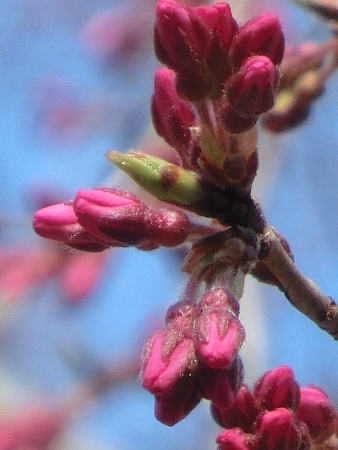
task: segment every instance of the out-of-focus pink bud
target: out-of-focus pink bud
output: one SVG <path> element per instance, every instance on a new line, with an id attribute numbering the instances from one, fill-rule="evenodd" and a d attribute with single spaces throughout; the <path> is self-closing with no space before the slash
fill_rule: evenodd
<path id="1" fill-rule="evenodd" d="M 23 411 L 10 423 L 10 428 L 12 432 L 19 444 L 17 448 L 33 448 L 37 450 L 42 450 L 46 448 L 61 430 L 65 422 L 64 414 L 57 411 L 37 408 Z"/>
<path id="2" fill-rule="evenodd" d="M 175 346 L 168 351 L 166 347 L 166 331 L 161 331 L 154 334 L 146 344 L 143 357 L 144 361 L 142 371 L 142 384 L 145 389 L 156 395 L 162 395 L 172 390 L 179 380 L 189 369 L 193 364 L 195 356 L 193 341 L 188 338 L 179 339 Z"/>
<path id="3" fill-rule="evenodd" d="M 311 437 L 318 443 L 322 442 L 332 435 L 335 429 L 335 424 L 336 414 L 335 409 L 325 392 L 319 388 L 314 386 L 301 387 L 301 393 L 300 404 L 296 412 L 296 418 L 306 423 L 308 427 Z"/>
<path id="4" fill-rule="evenodd" d="M 223 409 L 229 408 L 234 401 L 239 387 L 243 380 L 243 366 L 239 356 L 236 361 L 232 365 L 230 369 L 212 369 L 201 365 L 198 369 L 196 375 L 199 387 L 199 391 L 202 396 L 215 404 L 218 408 Z"/>
<path id="5" fill-rule="evenodd" d="M 258 450 L 262 449 L 277 450 L 283 449 L 284 450 L 299 450 L 300 446 L 303 441 L 302 429 L 300 425 L 295 422 L 295 418 L 293 414 L 290 410 L 283 408 L 278 408 L 274 410 L 266 412 L 261 416 L 257 425 L 258 429 L 258 434 L 257 432 L 254 448 Z M 309 447 L 301 447 L 305 449 Z"/>
<path id="6" fill-rule="evenodd" d="M 264 14 L 249 21 L 241 27 L 235 36 L 230 51 L 230 58 L 235 70 L 239 69 L 240 67 L 248 57 L 255 55 L 263 55 L 267 57 L 276 65 L 280 64 L 283 58 L 285 43 L 284 37 L 278 16 L 274 14 Z"/>
<path id="7" fill-rule="evenodd" d="M 88 233 L 105 242 L 114 245 L 118 242 L 123 246 L 136 245 L 149 237 L 149 231 L 150 221 L 147 213 L 148 209 L 143 203 L 134 196 L 126 192 L 115 189 L 101 188 L 103 189 L 80 190 L 77 194 L 74 200 L 74 210 L 79 222 Z"/>
<path id="8" fill-rule="evenodd" d="M 160 136 L 164 138 L 167 143 L 177 149 L 179 153 L 181 148 L 186 149 L 191 139 L 191 134 L 190 127 L 195 124 L 195 116 L 189 103 L 181 99 L 178 95 L 175 86 L 175 72 L 166 68 L 159 68 L 155 74 L 154 79 L 154 93 L 152 98 L 151 107 L 152 119 L 155 129 Z M 183 153 L 182 158 L 185 158 Z"/>
<path id="9" fill-rule="evenodd" d="M 180 211 L 170 210 L 165 210 L 161 211 L 152 211 L 151 217 L 151 228 L 154 240 L 160 245 L 166 247 L 174 247 L 183 243 L 186 239 L 189 233 L 190 227 L 190 222 L 186 214 Z"/>
<path id="10" fill-rule="evenodd" d="M 300 388 L 297 382 L 295 381 L 293 372 L 291 368 L 287 366 L 281 366 L 268 372 L 259 379 L 256 384 L 253 392 L 260 410 L 273 410 L 280 407 L 283 407 L 294 411 L 298 408 L 300 400 Z"/>
<path id="11" fill-rule="evenodd" d="M 165 394 L 156 396 L 155 403 L 155 418 L 167 426 L 173 426 L 183 419 L 198 405 L 201 400 L 201 397 L 197 389 L 194 376 L 183 376 L 178 382 L 172 390 Z"/>
<path id="12" fill-rule="evenodd" d="M 242 385 L 238 391 L 235 400 L 229 409 L 220 409 L 214 402 L 211 406 L 211 412 L 214 419 L 219 425 L 225 428 L 240 428 L 247 433 L 251 433 L 259 411 L 255 398 L 249 389 L 246 385 Z"/>
<path id="13" fill-rule="evenodd" d="M 224 430 L 217 435 L 216 441 L 218 445 L 218 450 L 251 450 L 250 441 L 251 437 L 245 434 L 242 430 L 238 429 L 230 429 L 228 430 Z"/>
<path id="14" fill-rule="evenodd" d="M 234 109 L 241 115 L 247 117 L 257 116 L 271 109 L 274 103 L 275 95 L 279 80 L 279 73 L 277 69 L 270 59 L 264 56 L 254 56 L 247 59 L 239 71 L 232 76 L 227 83 L 226 88 L 228 100 Z"/>
<path id="15" fill-rule="evenodd" d="M 195 347 L 199 360 L 209 367 L 214 368 L 228 368 L 234 360 L 245 338 L 245 331 L 233 310 L 229 305 L 225 307 L 220 305 L 221 296 L 219 291 L 223 290 L 218 289 L 207 293 L 202 297 L 200 304 L 202 309 L 201 314 L 196 318 L 195 325 Z"/>
<path id="16" fill-rule="evenodd" d="M 87 233 L 79 223 L 78 219 L 74 212 L 72 203 L 61 203 L 38 210 L 35 214 L 33 220 L 33 227 L 36 233 L 41 236 L 50 239 L 59 241 L 71 247 L 81 250 L 92 252 L 102 251 L 108 248 L 108 244 L 104 243 Z"/>
<path id="17" fill-rule="evenodd" d="M 0 449 L 3 450 L 17 450 L 19 444 L 16 438 L 13 434 L 9 429 L 5 427 L 1 427 L 0 430 Z"/>
<path id="18" fill-rule="evenodd" d="M 108 252 L 102 253 L 75 253 L 70 255 L 61 275 L 60 286 L 64 297 L 67 303 L 72 304 L 80 304 L 85 298 L 91 294 L 96 287 L 101 277 L 100 276 L 107 261 Z"/>

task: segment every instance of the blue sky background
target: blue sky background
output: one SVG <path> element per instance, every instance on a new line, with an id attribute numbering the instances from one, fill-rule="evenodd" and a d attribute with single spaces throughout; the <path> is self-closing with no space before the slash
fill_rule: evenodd
<path id="1" fill-rule="evenodd" d="M 118 3 L 111 0 L 69 1 L 8 0 L 0 3 L 0 106 L 2 112 L 0 126 L 0 180 L 2 191 L 1 214 L 11 225 L 2 227 L 2 243 L 10 244 L 35 240 L 30 224 L 33 207 L 27 203 L 27 195 L 34 186 L 46 186 L 64 191 L 66 198 L 71 198 L 79 187 L 94 187 L 101 184 L 113 170 L 103 156 L 107 149 L 126 150 L 134 146 L 149 121 L 148 102 L 152 87 L 152 76 L 156 63 L 150 51 L 138 56 L 137 61 L 112 59 L 109 65 L 87 53 L 79 41 L 79 31 L 94 13 Z M 3 365 L 22 384 L 42 398 L 64 392 L 76 378 L 76 372 L 65 362 L 64 353 L 74 348 L 87 353 L 95 361 L 118 360 L 138 346 L 148 319 L 160 315 L 177 298 L 177 284 L 182 285 L 185 277 L 178 271 L 176 259 L 167 251 L 143 253 L 129 249 L 113 255 L 100 287 L 85 304 L 77 308 L 65 308 L 56 283 L 52 281 L 38 290 L 3 331 L 0 348 Z M 338 299 L 338 245 L 337 232 L 338 174 L 337 83 L 337 78 L 329 84 L 323 99 L 316 104 L 307 123 L 281 139 L 276 138 L 270 152 L 279 151 L 280 163 L 274 184 L 265 200 L 267 216 L 271 222 L 289 241 L 301 270 L 320 285 L 325 293 Z M 77 432 L 91 433 L 99 444 L 94 448 L 116 448 L 136 450 L 184 448 L 199 449 L 211 448 L 215 432 L 206 412 L 208 406 L 202 405 L 183 423 L 170 430 L 153 419 L 153 402 L 151 396 L 136 384 L 109 393 L 72 425 Z M 267 287 L 262 287 L 269 353 L 262 371 L 280 364 L 292 364 L 299 382 L 321 384 L 337 399 L 335 374 L 338 368 L 337 344 L 291 307 L 277 290 Z M 106 114 L 104 124 L 81 137 L 60 142 L 42 133 L 43 113 L 39 99 L 44 85 L 52 86 L 54 79 L 64 81 L 74 99 L 85 104 L 95 100 Z M 296 28 L 305 39 L 324 38 L 321 25 L 316 19 L 308 19 L 305 13 L 295 9 L 292 16 L 294 36 Z M 133 8 L 140 2 L 130 2 Z"/>

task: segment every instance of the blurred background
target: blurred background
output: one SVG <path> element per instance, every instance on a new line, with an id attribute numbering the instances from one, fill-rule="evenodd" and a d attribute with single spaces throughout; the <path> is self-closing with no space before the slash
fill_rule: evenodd
<path id="1" fill-rule="evenodd" d="M 83 255 L 37 237 L 31 229 L 31 217 L 38 208 L 56 202 L 71 199 L 79 188 L 89 188 L 111 183 L 120 187 L 129 187 L 129 182 L 116 173 L 104 156 L 107 150 L 149 149 L 154 145 L 149 119 L 149 101 L 152 91 L 152 76 L 157 66 L 152 50 L 152 28 L 155 0 L 4 0 L 0 5 L 0 102 L 2 120 L 0 124 L 0 180 L 2 192 L 0 233 L 0 449 L 6 449 L 5 428 L 12 423 L 29 431 L 34 411 L 57 411 L 46 425 L 57 422 L 55 436 L 46 447 L 30 447 L 62 450 L 83 449 L 145 450 L 151 448 L 165 450 L 188 447 L 194 450 L 215 449 L 216 427 L 208 416 L 208 403 L 203 403 L 183 422 L 171 429 L 160 424 L 153 418 L 153 397 L 141 388 L 137 375 L 142 346 L 148 335 L 160 325 L 165 310 L 177 298 L 186 278 L 179 270 L 182 256 L 174 251 L 139 252 L 132 249 L 114 250 L 97 255 Z M 338 299 L 338 216 L 337 212 L 338 186 L 337 77 L 333 77 L 305 123 L 293 131 L 277 135 L 262 133 L 260 139 L 261 167 L 255 189 L 262 202 L 269 220 L 288 240 L 300 269 L 329 295 Z M 319 384 L 338 402 L 336 372 L 338 368 L 337 343 L 289 305 L 280 292 L 249 279 L 243 300 L 242 317 L 248 331 L 243 353 L 248 381 L 252 383 L 263 372 L 281 364 L 291 364 L 300 384 Z M 280 13 L 288 42 L 297 44 L 305 40 L 326 41 L 327 35 L 323 22 L 288 2 L 242 0 L 232 2 L 234 15 L 242 20 L 267 11 Z M 63 416 L 59 423 L 54 417 Z"/>

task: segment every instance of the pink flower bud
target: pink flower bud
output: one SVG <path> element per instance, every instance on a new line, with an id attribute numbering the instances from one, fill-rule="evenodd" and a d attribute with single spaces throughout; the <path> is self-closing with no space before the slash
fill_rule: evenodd
<path id="1" fill-rule="evenodd" d="M 211 412 L 214 419 L 219 425 L 225 428 L 241 428 L 244 432 L 249 433 L 253 432 L 253 427 L 256 421 L 257 416 L 259 412 L 258 406 L 255 398 L 247 386 L 243 385 L 239 389 L 233 404 L 227 409 L 220 409 L 214 402 L 211 406 Z"/>
<path id="2" fill-rule="evenodd" d="M 239 429 L 230 429 L 228 430 L 224 430 L 217 435 L 216 441 L 218 445 L 218 450 L 251 450 L 250 441 L 251 437 L 245 434 Z"/>
<path id="3" fill-rule="evenodd" d="M 79 222 L 88 233 L 103 241 L 111 245 L 118 243 L 123 246 L 136 245 L 149 237 L 149 231 L 150 221 L 147 207 L 136 197 L 126 192 L 115 189 L 101 188 L 103 189 L 80 190 L 77 194 L 74 200 L 74 210 Z"/>
<path id="4" fill-rule="evenodd" d="M 228 368 L 234 360 L 245 338 L 245 332 L 237 317 L 230 312 L 225 311 L 221 314 L 218 312 L 206 312 L 201 314 L 196 321 L 195 326 L 195 348 L 199 360 L 211 368 Z"/>
<path id="5" fill-rule="evenodd" d="M 204 65 L 206 51 L 210 44 L 210 34 L 208 29 L 200 18 L 191 13 L 191 11 L 172 0 L 160 0 L 156 9 L 156 17 L 154 33 L 154 43 L 156 55 L 160 62 L 175 70 L 179 75 L 178 83 L 184 91 L 185 96 L 194 101 L 205 97 L 209 91 L 208 81 L 205 75 L 205 63 Z"/>
<path id="6" fill-rule="evenodd" d="M 192 367 L 195 357 L 193 341 L 187 338 L 177 339 L 176 344 L 173 348 L 166 348 L 166 331 L 160 331 L 152 336 L 145 346 L 143 359 L 144 361 L 142 371 L 142 383 L 143 387 L 152 393 L 157 395 L 166 393 L 172 390 L 181 377 Z"/>
<path id="7" fill-rule="evenodd" d="M 204 5 L 193 9 L 194 14 L 201 18 L 208 28 L 210 32 L 211 38 L 210 48 L 206 58 L 206 62 L 210 73 L 209 78 L 213 88 L 212 97 L 220 97 L 223 93 L 223 84 L 231 72 L 231 67 L 228 54 L 233 38 L 239 27 L 232 15 L 230 6 L 226 3 L 216 3 L 209 6 Z"/>
<path id="8" fill-rule="evenodd" d="M 196 318 L 195 325 L 195 347 L 199 360 L 209 367 L 214 368 L 228 368 L 234 360 L 245 338 L 245 332 L 237 317 L 238 311 L 238 303 L 229 292 L 217 288 L 216 290 L 205 293 L 200 302 L 201 314 Z"/>
<path id="9" fill-rule="evenodd" d="M 213 402 L 219 409 L 227 409 L 233 404 L 239 387 L 243 379 L 243 366 L 239 357 L 232 365 L 230 369 L 213 369 L 202 366 L 199 367 L 196 374 L 200 393 L 203 397 Z"/>
<path id="10" fill-rule="evenodd" d="M 155 418 L 167 426 L 173 426 L 183 419 L 198 405 L 201 400 L 201 398 L 196 387 L 194 376 L 183 376 L 178 382 L 171 391 L 165 394 L 156 396 L 155 403 Z"/>
<path id="11" fill-rule="evenodd" d="M 61 203 L 41 209 L 35 213 L 33 220 L 33 227 L 36 233 L 41 236 L 50 239 L 59 241 L 71 247 L 84 251 L 95 252 L 102 251 L 108 248 L 108 244 L 99 240 L 87 233 L 85 229 L 79 224 L 78 219 L 74 212 L 72 203 Z"/>
<path id="12" fill-rule="evenodd" d="M 239 69 L 246 59 L 254 55 L 263 55 L 267 57 L 276 65 L 280 64 L 283 58 L 285 43 L 284 37 L 278 16 L 271 14 L 264 14 L 249 21 L 240 28 L 233 40 L 232 46 L 230 50 L 230 55 L 231 61 L 235 70 Z"/>
<path id="13" fill-rule="evenodd" d="M 289 410 L 284 408 L 278 408 L 274 410 L 266 412 L 261 416 L 257 425 L 258 429 L 254 448 L 258 450 L 262 449 L 275 450 L 299 450 L 299 448 L 309 449 L 307 447 L 300 447 L 302 442 L 304 442 L 303 435 L 303 431 L 300 425 L 296 423 L 293 413 Z"/>
<path id="14" fill-rule="evenodd" d="M 335 420 L 336 414 L 335 409 L 325 392 L 319 388 L 314 386 L 302 387 L 301 392 L 300 404 L 296 412 L 297 419 L 305 422 L 308 427 L 311 436 L 318 443 L 327 439 L 335 430 Z"/>
<path id="15" fill-rule="evenodd" d="M 244 63 L 239 72 L 235 73 L 228 81 L 226 87 L 229 102 L 236 111 L 242 116 L 251 118 L 259 115 L 271 109 L 274 103 L 275 95 L 279 80 L 279 72 L 269 58 L 262 56 L 252 56 Z"/>
<path id="16" fill-rule="evenodd" d="M 300 400 L 300 388 L 297 382 L 295 381 L 292 369 L 287 366 L 281 366 L 268 372 L 259 379 L 256 384 L 254 390 L 254 395 L 261 410 L 273 410 L 280 407 L 283 407 L 294 411 L 298 408 Z"/>
<path id="17" fill-rule="evenodd" d="M 175 83 L 175 73 L 171 70 L 164 68 L 159 68 L 155 74 L 154 81 L 154 93 L 152 98 L 151 107 L 152 118 L 155 129 L 160 136 L 164 138 L 169 145 L 179 149 L 188 147 L 191 137 L 190 127 L 195 124 L 195 116 L 189 103 L 181 99 L 176 92 Z M 184 154 L 182 154 L 182 159 L 184 158 Z M 181 154 L 182 152 L 177 151 Z"/>

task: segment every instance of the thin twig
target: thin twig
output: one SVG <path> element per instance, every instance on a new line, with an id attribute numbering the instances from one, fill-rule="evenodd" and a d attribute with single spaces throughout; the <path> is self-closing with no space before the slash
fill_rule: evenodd
<path id="1" fill-rule="evenodd" d="M 338 340 L 338 307 L 332 298 L 323 295 L 319 288 L 309 279 L 300 273 L 295 264 L 283 247 L 278 237 L 272 227 L 267 226 L 263 238 L 263 242 L 267 247 L 267 254 L 263 259 L 265 264 L 278 279 L 283 287 L 285 295 L 292 305 L 313 321 L 321 328 L 328 332 L 334 339 Z"/>

